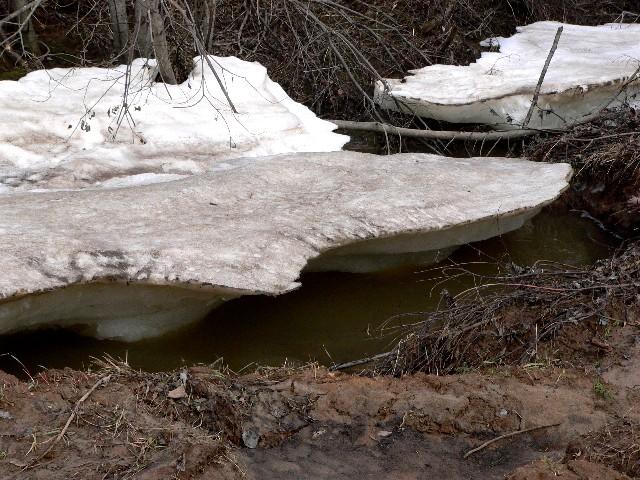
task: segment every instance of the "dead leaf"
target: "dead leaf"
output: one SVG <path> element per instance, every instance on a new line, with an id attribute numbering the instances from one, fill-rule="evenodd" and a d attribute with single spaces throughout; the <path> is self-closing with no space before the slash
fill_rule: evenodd
<path id="1" fill-rule="evenodd" d="M 184 398 L 187 396 L 186 393 L 184 386 L 180 386 L 172 390 L 167 394 L 168 398 L 176 400 Z"/>

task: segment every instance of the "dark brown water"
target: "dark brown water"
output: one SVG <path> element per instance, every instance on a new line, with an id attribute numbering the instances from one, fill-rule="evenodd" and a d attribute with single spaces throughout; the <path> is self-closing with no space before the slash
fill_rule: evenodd
<path id="1" fill-rule="evenodd" d="M 516 264 L 527 267 L 542 259 L 576 265 L 586 265 L 609 255 L 614 241 L 589 221 L 573 213 L 549 211 L 542 213 L 518 231 L 487 241 L 463 247 L 442 264 L 424 269 L 417 267 L 378 274 L 348 274 L 340 273 L 306 274 L 301 278 L 303 286 L 297 291 L 278 297 L 245 297 L 229 302 L 216 310 L 204 321 L 162 338 L 134 343 L 102 341 L 79 336 L 71 332 L 53 330 L 0 337 L 0 353 L 15 355 L 33 374 L 41 367 L 81 367 L 89 365 L 92 357 L 108 353 L 115 357 L 126 358 L 132 366 L 151 371 L 171 370 L 186 364 L 211 363 L 221 358 L 235 371 L 255 363 L 265 365 L 281 365 L 284 361 L 301 362 L 316 360 L 326 364 L 358 358 L 381 352 L 388 348 L 394 338 L 376 336 L 376 327 L 394 315 L 434 309 L 441 298 L 440 291 L 445 287 L 452 295 L 473 285 L 473 280 L 466 278 L 442 281 L 443 268 L 454 263 L 470 263 L 467 268 L 478 273 L 495 272 L 494 260 L 508 256 Z M 0 368 L 14 372 L 19 371 L 17 362 L 7 355 L 0 356 Z"/>

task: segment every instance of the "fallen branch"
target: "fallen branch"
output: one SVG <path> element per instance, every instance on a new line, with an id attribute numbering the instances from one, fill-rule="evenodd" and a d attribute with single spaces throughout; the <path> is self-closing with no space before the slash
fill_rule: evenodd
<path id="1" fill-rule="evenodd" d="M 388 134 L 394 134 L 406 137 L 442 140 L 473 141 L 483 141 L 515 139 L 538 134 L 543 133 L 543 130 L 527 129 L 522 129 L 503 131 L 479 132 L 445 131 L 414 129 L 398 127 L 383 123 L 377 122 L 361 122 L 337 120 L 329 120 L 341 129 L 355 131 L 361 131 L 378 132 Z"/>
<path id="2" fill-rule="evenodd" d="M 24 470 L 31 468 L 34 464 L 47 456 L 65 435 L 71 423 L 76 416 L 81 404 L 88 399 L 93 392 L 100 386 L 109 382 L 111 375 L 107 375 L 101 377 L 76 403 L 64 426 L 61 431 L 43 454 L 38 457 L 23 469 Z"/>
<path id="3" fill-rule="evenodd" d="M 523 123 L 523 128 L 527 127 L 531 119 L 534 110 L 537 105 L 538 100 L 542 84 L 546 75 L 548 68 L 557 48 L 561 35 L 563 31 L 563 26 L 560 26 L 557 30 L 551 49 L 547 57 L 534 92 L 534 94 L 531 105 Z"/>
<path id="4" fill-rule="evenodd" d="M 353 367 L 373 362 L 373 361 L 378 360 L 390 356 L 395 352 L 392 351 L 383 353 L 372 356 L 352 361 L 332 366 L 329 370 L 332 371 L 344 370 Z"/>
<path id="5" fill-rule="evenodd" d="M 512 437 L 517 435 L 548 428 L 555 427 L 560 425 L 560 423 L 556 423 L 554 424 L 544 425 L 516 431 L 506 434 L 500 436 L 488 441 L 473 449 L 469 451 L 464 455 L 464 459 L 475 453 L 500 440 Z"/>

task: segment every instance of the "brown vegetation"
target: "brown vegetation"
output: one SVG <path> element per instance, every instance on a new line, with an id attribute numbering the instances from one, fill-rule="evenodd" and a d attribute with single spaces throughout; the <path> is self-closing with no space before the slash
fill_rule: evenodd
<path id="1" fill-rule="evenodd" d="M 378 0 L 367 2 L 360 0 L 277 0 L 266 2 L 255 0 L 176 0 L 159 3 L 168 42 L 167 54 L 178 81 L 183 80 L 191 69 L 191 57 L 206 52 L 224 56 L 233 55 L 249 61 L 258 61 L 268 68 L 271 76 L 296 100 L 305 103 L 318 113 L 335 118 L 371 118 L 373 107 L 369 98 L 374 81 L 380 77 L 404 75 L 407 70 L 433 63 L 468 63 L 480 54 L 479 41 L 491 36 L 512 34 L 516 26 L 540 20 L 553 20 L 590 24 L 618 21 L 633 21 L 634 0 L 599 0 L 543 1 L 515 0 L 500 2 L 488 0 Z M 101 2 L 90 0 L 63 2 L 51 0 L 43 2 L 33 15 L 33 27 L 38 35 L 43 52 L 33 53 L 15 37 L 11 37 L 12 55 L 5 49 L 0 58 L 0 71 L 58 66 L 99 65 L 125 59 L 122 54 L 126 41 L 138 37 L 134 0 Z M 110 14 L 109 4 L 125 2 L 129 18 L 125 36 Z M 3 25 L 3 46 L 15 25 Z M 135 46 L 136 54 L 141 56 L 146 50 L 139 42 Z M 0 19 L 10 11 L 7 3 L 3 9 L 0 5 Z"/>
<path id="2" fill-rule="evenodd" d="M 634 242 L 612 258 L 599 262 L 591 268 L 580 268 L 543 262 L 526 269 L 510 264 L 503 265 L 502 273 L 493 277 L 476 278 L 478 286 L 448 300 L 450 305 L 436 311 L 423 314 L 423 318 L 409 327 L 409 331 L 390 355 L 375 369 L 375 373 L 398 375 L 419 371 L 438 374 L 448 374 L 481 367 L 501 365 L 523 365 L 548 361 L 561 358 L 568 360 L 577 353 L 582 363 L 595 361 L 599 352 L 607 349 L 607 333 L 615 322 L 623 323 L 638 312 L 639 306 L 636 292 L 640 284 L 640 245 Z M 461 265 L 449 268 L 448 275 L 475 275 Z M 557 338 L 560 331 L 571 331 L 571 343 L 567 344 L 567 336 Z M 581 350 L 578 345 L 599 346 Z"/>
<path id="3" fill-rule="evenodd" d="M 627 234 L 635 234 L 635 227 L 640 224 L 640 199 L 639 195 L 640 179 L 640 113 L 631 108 L 622 108 L 606 112 L 602 116 L 589 123 L 575 127 L 566 133 L 535 137 L 525 148 L 524 155 L 532 160 L 546 162 L 566 162 L 572 165 L 576 173 L 572 187 L 573 194 L 570 199 L 570 207 L 586 210 L 613 228 Z"/>

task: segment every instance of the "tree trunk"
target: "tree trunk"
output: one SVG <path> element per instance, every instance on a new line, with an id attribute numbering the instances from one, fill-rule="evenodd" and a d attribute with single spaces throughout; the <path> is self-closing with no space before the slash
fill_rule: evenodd
<path id="1" fill-rule="evenodd" d="M 149 19 L 150 19 L 149 10 L 149 4 L 151 0 L 136 0 L 135 5 L 136 36 L 134 40 L 137 51 L 142 57 L 149 58 L 153 57 L 153 49 L 151 43 L 151 33 Z"/>
<path id="2" fill-rule="evenodd" d="M 129 26 L 126 7 L 126 0 L 108 0 L 112 30 L 113 32 L 113 48 L 116 60 L 117 59 L 121 58 L 124 54 L 129 42 Z"/>
<path id="3" fill-rule="evenodd" d="M 20 32 L 22 44 L 22 48 L 24 52 L 28 52 L 36 56 L 40 55 L 40 48 L 37 34 L 33 27 L 33 23 L 30 16 L 32 10 L 28 9 L 20 14 L 17 19 L 19 25 L 18 28 Z M 25 7 L 29 2 L 29 0 L 12 0 L 13 11 L 16 11 Z"/>
<path id="4" fill-rule="evenodd" d="M 217 0 L 202 0 L 200 7 L 201 7 L 201 11 L 199 13 L 202 19 L 201 24 L 201 32 L 204 45 L 208 53 L 213 52 L 213 37 L 215 26 L 217 4 Z"/>
<path id="5" fill-rule="evenodd" d="M 139 52 L 143 57 L 150 58 L 155 57 L 157 63 L 160 76 L 163 82 L 170 84 L 175 84 L 177 83 L 170 59 L 165 26 L 163 18 L 160 12 L 160 0 L 136 0 L 135 9 L 135 14 L 138 34 L 135 40 Z"/>

